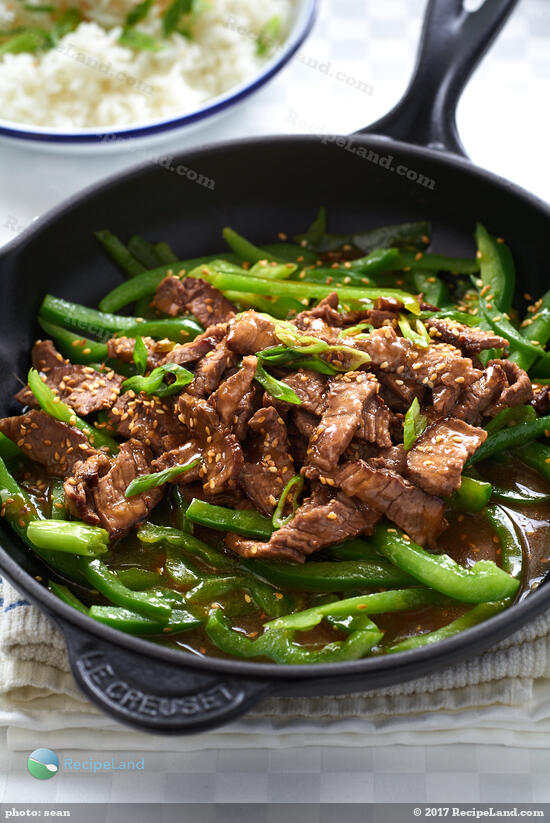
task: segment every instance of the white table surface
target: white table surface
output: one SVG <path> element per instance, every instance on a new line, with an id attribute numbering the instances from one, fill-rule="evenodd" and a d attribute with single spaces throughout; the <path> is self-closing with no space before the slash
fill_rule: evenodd
<path id="1" fill-rule="evenodd" d="M 550 751 L 467 745 L 420 747 L 395 746 L 373 749 L 306 748 L 290 750 L 208 751 L 195 754 L 148 754 L 145 772 L 108 775 L 62 775 L 47 783 L 31 780 L 26 771 L 26 755 L 8 752 L 0 736 L 0 802 L 76 801 L 285 802 L 380 802 L 451 801 L 550 802 Z M 351 132 L 377 119 L 397 101 L 411 73 L 425 0 L 323 0 L 320 18 L 313 33 L 297 57 L 276 79 L 244 106 L 204 130 L 169 142 L 156 152 L 168 155 L 210 141 L 256 134 L 314 131 Z M 550 3 L 546 0 L 523 0 L 469 85 L 459 106 L 458 125 L 464 144 L 475 162 L 515 181 L 545 199 L 550 199 L 550 164 L 547 158 L 550 79 Z M 74 192 L 142 159 L 136 154 L 85 156 L 47 154 L 0 143 L 0 244 L 8 241 L 39 215 Z M 308 66 L 304 56 L 331 63 L 332 78 Z M 337 71 L 355 79 L 355 89 L 333 79 Z M 361 83 L 373 93 L 356 88 Z"/>

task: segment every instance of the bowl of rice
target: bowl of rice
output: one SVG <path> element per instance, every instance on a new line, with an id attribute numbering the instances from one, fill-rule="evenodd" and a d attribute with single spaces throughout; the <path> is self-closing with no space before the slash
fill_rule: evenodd
<path id="1" fill-rule="evenodd" d="M 234 107 L 264 85 L 289 61 L 312 29 L 318 0 L 65 0 L 0 0 L 0 137 L 50 148 L 128 146 L 127 140 L 154 141 L 199 124 Z"/>

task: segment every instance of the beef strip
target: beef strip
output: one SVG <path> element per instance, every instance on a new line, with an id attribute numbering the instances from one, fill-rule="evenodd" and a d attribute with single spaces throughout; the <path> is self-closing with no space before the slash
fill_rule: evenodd
<path id="1" fill-rule="evenodd" d="M 292 420 L 303 440 L 308 442 L 315 431 L 319 422 L 317 417 L 313 414 L 298 406 L 296 409 L 292 411 Z"/>
<path id="2" fill-rule="evenodd" d="M 380 372 L 378 376 L 380 383 L 380 395 L 391 410 L 402 412 L 406 412 L 416 396 L 421 404 L 427 390 L 425 386 L 412 380 L 396 374 L 385 374 Z"/>
<path id="3" fill-rule="evenodd" d="M 461 397 L 459 402 L 452 411 L 453 417 L 462 419 L 471 424 L 477 425 L 482 421 L 483 417 L 488 415 L 488 410 L 501 394 L 503 389 L 507 386 L 507 378 L 504 370 L 499 364 L 493 364 L 488 366 L 479 379 L 473 383 Z"/>
<path id="4" fill-rule="evenodd" d="M 187 392 L 195 397 L 204 398 L 208 397 L 219 385 L 223 375 L 226 370 L 236 363 L 236 356 L 228 349 L 227 342 L 227 337 L 224 337 L 216 346 L 213 350 L 209 352 L 200 360 L 195 369 L 193 382 L 186 389 Z"/>
<path id="5" fill-rule="evenodd" d="M 262 350 L 280 344 L 275 335 L 275 323 L 253 310 L 248 310 L 240 315 L 231 325 L 228 335 L 228 347 L 238 355 L 248 355 L 255 354 Z"/>
<path id="6" fill-rule="evenodd" d="M 506 349 L 509 344 L 507 340 L 493 333 L 475 326 L 469 327 L 449 318 L 437 318 L 433 317 L 424 321 L 432 338 L 438 341 L 450 344 L 455 347 L 461 349 L 466 355 L 471 356 L 487 349 Z"/>
<path id="7" fill-rule="evenodd" d="M 0 420 L 0 431 L 22 449 L 27 457 L 45 467 L 48 474 L 64 477 L 71 472 L 74 464 L 90 455 L 99 453 L 90 444 L 84 433 L 78 429 L 57 420 L 39 410 L 32 410 L 28 413 Z"/>
<path id="8" fill-rule="evenodd" d="M 434 495 L 449 496 L 460 488 L 462 471 L 467 460 L 487 438 L 487 432 L 483 429 L 472 426 L 462 420 L 450 418 L 445 418 L 432 423 L 416 441 L 407 455 L 407 468 L 409 478 L 427 493 Z"/>
<path id="9" fill-rule="evenodd" d="M 220 323 L 210 326 L 193 340 L 189 342 L 175 345 L 165 356 L 160 364 L 173 363 L 183 366 L 187 366 L 200 360 L 208 353 L 213 350 L 220 341 L 225 337 L 229 325 L 225 323 Z"/>
<path id="10" fill-rule="evenodd" d="M 547 412 L 550 402 L 550 385 L 532 384 L 533 396 L 531 403 L 535 409 L 538 415 L 543 415 Z"/>
<path id="11" fill-rule="evenodd" d="M 76 517 L 94 525 L 100 525 L 108 531 L 111 539 L 120 538 L 136 525 L 146 519 L 151 511 L 160 501 L 164 493 L 162 488 L 154 488 L 130 498 L 125 498 L 125 492 L 131 482 L 137 477 L 150 472 L 152 454 L 149 448 L 135 439 L 131 439 L 122 445 L 116 457 L 109 460 L 103 456 L 91 458 L 76 465 L 72 476 L 66 479 L 64 487 L 68 508 Z"/>
<path id="12" fill-rule="evenodd" d="M 343 316 L 338 310 L 339 299 L 337 293 L 335 291 L 321 300 L 318 305 L 312 309 L 301 312 L 295 316 L 292 322 L 299 329 L 309 334 L 315 334 L 316 331 L 327 335 L 336 337 L 339 329 L 343 326 Z M 328 329 L 335 329 L 336 333 L 333 336 Z"/>
<path id="13" fill-rule="evenodd" d="M 283 559 L 290 549 L 300 553 L 303 562 L 306 556 L 317 551 L 326 546 L 363 534 L 372 534 L 376 524 L 380 518 L 380 514 L 356 500 L 352 500 L 340 492 L 334 492 L 326 488 L 322 488 L 300 506 L 291 521 L 273 533 L 268 543 L 271 550 L 280 554 Z"/>
<path id="14" fill-rule="evenodd" d="M 216 289 L 202 279 L 188 277 L 182 280 L 173 276 L 167 276 L 157 287 L 153 303 L 154 307 L 165 314 L 176 316 L 188 312 L 194 315 L 205 328 L 214 324 L 226 322 L 232 318 L 236 312 L 235 306 L 229 301 Z"/>
<path id="15" fill-rule="evenodd" d="M 245 446 L 246 461 L 240 475 L 240 485 L 256 508 L 264 514 L 271 516 L 286 484 L 295 473 L 294 464 L 290 451 L 286 426 L 275 407 L 260 408 L 249 421 L 249 429 L 253 432 Z"/>
<path id="16" fill-rule="evenodd" d="M 154 472 L 162 471 L 177 466 L 182 466 L 187 464 L 196 459 L 201 457 L 201 450 L 195 441 L 190 440 L 164 452 L 158 457 L 151 461 L 151 470 Z M 200 463 L 194 467 L 176 477 L 172 482 L 179 485 L 185 485 L 199 481 Z M 164 445 L 169 445 L 170 437 L 164 438 Z"/>
<path id="17" fill-rule="evenodd" d="M 216 411 L 203 399 L 194 397 L 185 392 L 179 396 L 178 402 L 179 420 L 186 428 L 190 435 L 202 451 L 203 461 L 199 474 L 203 482 L 203 488 L 206 493 L 212 495 L 236 488 L 244 460 L 240 443 L 227 426 L 222 423 Z"/>
<path id="18" fill-rule="evenodd" d="M 80 415 L 84 416 L 100 410 L 110 408 L 117 399 L 124 379 L 110 370 L 100 373 L 89 366 L 70 363 L 57 352 L 52 341 L 38 341 L 33 348 L 32 360 L 34 368 L 40 371 L 45 382 L 60 399 Z M 26 386 L 16 395 L 16 399 L 24 405 L 38 406 L 37 402 L 31 390 Z"/>
<path id="19" fill-rule="evenodd" d="M 427 494 L 391 469 L 383 468 L 378 469 L 363 460 L 345 463 L 331 473 L 318 472 L 319 479 L 341 488 L 346 495 L 385 515 L 402 529 L 414 540 L 422 546 L 428 544 L 432 545 L 437 537 L 447 525 L 444 517 L 445 503 L 437 497 Z M 311 478 L 311 470 L 305 474 Z"/>
<path id="20" fill-rule="evenodd" d="M 257 357 L 250 355 L 243 358 L 241 368 L 225 380 L 210 397 L 209 402 L 217 412 L 220 418 L 225 425 L 232 429 L 239 439 L 245 439 L 248 421 L 254 412 L 254 406 L 259 393 L 254 383 L 254 379 L 257 365 Z"/>
<path id="21" fill-rule="evenodd" d="M 528 404 L 533 400 L 533 391 L 530 379 L 527 373 L 516 364 L 508 360 L 492 360 L 489 365 L 497 365 L 502 368 L 506 376 L 507 386 L 503 388 L 500 395 L 486 412 L 492 417 L 505 408 Z"/>
<path id="22" fill-rule="evenodd" d="M 367 402 L 364 407 L 359 429 L 355 435 L 358 439 L 377 444 L 380 448 L 390 447 L 392 443 L 390 428 L 393 416 L 391 411 L 380 396 L 374 395 Z"/>
<path id="23" fill-rule="evenodd" d="M 284 377 L 283 382 L 290 386 L 301 401 L 300 409 L 318 416 L 322 415 L 326 408 L 327 401 L 326 394 L 328 387 L 327 378 L 319 373 L 305 369 L 301 369 Z M 276 400 L 266 393 L 264 397 L 264 404 L 274 405 L 280 410 L 284 411 L 295 408 L 295 405 Z"/>
<path id="24" fill-rule="evenodd" d="M 297 550 L 290 548 L 274 547 L 269 543 L 262 542 L 246 538 L 233 533 L 227 533 L 224 538 L 225 545 L 236 554 L 244 558 L 267 559 L 294 561 L 300 563 L 304 563 L 304 556 Z"/>
<path id="25" fill-rule="evenodd" d="M 158 341 L 150 337 L 143 337 L 141 338 L 147 349 L 147 369 L 151 370 L 163 363 L 174 347 L 174 343 L 167 339 Z M 134 338 L 124 337 L 113 337 L 107 341 L 108 358 L 118 359 L 124 362 L 130 363 L 134 362 L 133 358 L 136 340 Z"/>
<path id="26" fill-rule="evenodd" d="M 373 375 L 365 372 L 349 372 L 331 379 L 327 399 L 327 406 L 315 431 L 309 440 L 308 455 L 308 462 L 312 465 L 325 470 L 330 470 L 336 466 L 340 457 L 364 424 L 365 410 L 368 402 L 377 392 L 378 384 Z"/>
<path id="27" fill-rule="evenodd" d="M 188 439 L 184 430 L 178 420 L 174 411 L 174 406 L 170 399 L 163 400 L 154 395 L 138 394 L 132 391 L 128 391 L 119 397 L 116 403 L 109 412 L 109 421 L 119 435 L 126 437 L 134 437 L 153 449 L 155 454 L 160 454 L 165 450 L 163 438 L 170 435 L 182 442 Z"/>

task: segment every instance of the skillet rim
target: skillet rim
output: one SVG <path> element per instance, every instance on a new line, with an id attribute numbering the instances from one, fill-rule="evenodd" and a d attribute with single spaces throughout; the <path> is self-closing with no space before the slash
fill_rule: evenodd
<path id="1" fill-rule="evenodd" d="M 200 672 L 243 676 L 248 679 L 276 681 L 273 685 L 316 679 L 325 680 L 371 673 L 381 678 L 400 668 L 403 674 L 402 681 L 466 658 L 470 648 L 472 655 L 487 649 L 494 641 L 507 637 L 544 610 L 544 585 L 521 601 L 512 605 L 499 614 L 455 636 L 431 645 L 395 654 L 334 663 L 290 665 L 251 662 L 237 658 L 225 659 L 207 656 L 201 657 L 162 646 L 99 623 L 61 601 L 14 560 L 2 546 L 0 537 L 0 569 L 57 622 L 63 632 L 74 627 L 82 633 L 149 659 L 155 659 L 176 667 Z M 406 152 L 419 159 L 428 159 L 436 164 L 453 167 L 477 178 L 482 182 L 500 186 L 519 199 L 538 209 L 550 220 L 550 205 L 537 196 L 497 174 L 483 169 L 464 157 L 374 134 L 360 133 L 351 135 L 267 135 L 213 143 L 178 154 L 176 160 L 216 155 L 235 148 L 242 150 L 264 144 L 265 150 L 274 145 L 317 143 L 321 142 L 341 149 L 326 137 Z M 17 252 L 36 237 L 52 223 L 92 197 L 156 168 L 148 160 L 91 185 L 74 194 L 36 220 L 0 251 L 0 263 Z"/>

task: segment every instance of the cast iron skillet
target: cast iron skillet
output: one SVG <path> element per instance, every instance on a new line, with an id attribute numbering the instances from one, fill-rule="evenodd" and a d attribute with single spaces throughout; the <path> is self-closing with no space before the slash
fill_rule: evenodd
<path id="1" fill-rule="evenodd" d="M 321 203 L 329 207 L 336 232 L 424 218 L 433 220 L 436 242 L 447 254 L 473 254 L 472 231 L 477 219 L 511 244 L 523 289 L 537 295 L 545 290 L 550 209 L 531 195 L 468 162 L 456 132 L 454 109 L 465 82 L 515 5 L 515 0 L 488 0 L 476 13 L 465 13 L 459 0 L 430 0 L 414 79 L 403 99 L 382 121 L 351 137 L 285 136 L 236 141 L 184 153 L 177 161 L 215 182 L 207 186 L 149 163 L 82 194 L 49 215 L 7 247 L 0 259 L 2 298 L 0 309 L 0 372 L 3 378 L 0 416 L 19 411 L 11 399 L 28 367 L 29 351 L 39 331 L 35 319 L 44 292 L 94 305 L 121 277 L 98 250 L 92 231 L 106 226 L 123 237 L 135 232 L 170 241 L 183 258 L 219 249 L 221 228 L 229 224 L 258 242 L 266 242 L 282 229 L 290 235 L 306 226 Z M 14 585 L 53 618 L 65 636 L 73 674 L 85 694 L 108 714 L 137 728 L 163 734 L 196 732 L 219 726 L 242 714 L 267 695 L 323 695 L 366 690 L 414 678 L 480 652 L 526 623 L 547 607 L 546 591 L 540 590 L 493 619 L 439 644 L 396 655 L 344 663 L 289 667 L 192 656 L 117 632 L 80 614 L 52 596 L 34 576 L 49 574 L 5 525 L 1 526 L 0 566 Z"/>

